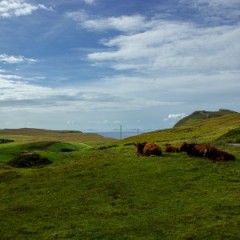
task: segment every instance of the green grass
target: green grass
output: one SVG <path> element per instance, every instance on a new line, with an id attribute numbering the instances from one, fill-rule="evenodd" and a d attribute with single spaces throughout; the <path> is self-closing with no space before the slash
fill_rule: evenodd
<path id="1" fill-rule="evenodd" d="M 191 142 L 212 142 L 218 140 L 221 136 L 225 134 L 229 131 L 236 128 L 240 128 L 240 114 L 233 114 L 225 116 L 203 120 L 199 122 L 194 124 L 181 127 L 178 127 L 141 134 L 137 136 L 131 137 L 123 140 L 124 143 L 134 142 L 151 141 L 156 142 L 162 145 L 168 142 L 173 143 L 179 145 L 184 141 Z"/>
<path id="2" fill-rule="evenodd" d="M 191 141 L 196 134 L 203 136 L 200 140 L 213 141 L 230 129 L 236 128 L 238 124 L 238 117 L 225 122 L 219 116 L 219 122 L 211 120 L 204 125 L 188 128 L 178 128 L 146 134 L 120 141 L 116 141 L 99 139 L 95 141 L 91 138 L 77 141 L 75 137 L 62 138 L 60 143 L 58 137 L 36 137 L 31 141 L 31 136 L 23 136 L 24 141 L 19 138 L 17 142 L 0 145 L 0 240 L 52 240 L 56 239 L 67 240 L 153 240 L 157 239 L 166 240 L 216 240 L 223 239 L 238 240 L 240 235 L 240 147 L 226 145 L 222 142 L 215 142 L 219 148 L 234 154 L 238 160 L 224 163 L 214 163 L 205 159 L 189 157 L 184 153 L 165 153 L 160 157 L 137 157 L 135 146 L 129 144 L 136 141 L 147 140 L 156 141 L 162 148 L 165 142 L 179 144 L 184 140 Z M 47 166 L 25 169 L 10 168 L 6 162 L 22 151 L 33 151 L 49 158 L 53 163 Z M 214 124 L 223 127 L 216 131 L 210 130 Z M 71 152 L 64 152 L 63 149 L 71 149 Z"/>
<path id="3" fill-rule="evenodd" d="M 136 157 L 134 146 L 120 146 L 115 148 L 100 150 L 91 149 L 76 153 L 66 153 L 64 162 L 42 168 L 32 169 L 0 169 L 0 210 L 1 214 L 0 223 L 0 235 L 1 239 L 109 239 L 238 239 L 240 232 L 240 207 L 239 203 L 240 175 L 240 161 L 218 164 L 214 164 L 208 160 L 188 157 L 183 153 L 177 154 L 164 153 L 163 157 Z"/>

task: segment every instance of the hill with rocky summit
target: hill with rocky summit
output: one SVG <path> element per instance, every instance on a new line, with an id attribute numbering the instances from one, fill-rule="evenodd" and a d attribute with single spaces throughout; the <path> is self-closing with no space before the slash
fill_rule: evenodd
<path id="1" fill-rule="evenodd" d="M 231 114 L 235 114 L 238 113 L 238 112 L 226 109 L 220 109 L 217 111 L 206 111 L 204 110 L 200 111 L 196 111 L 191 114 L 188 116 L 183 118 L 174 125 L 174 127 L 179 127 L 194 124 L 202 121 L 207 119 L 219 117 Z"/>

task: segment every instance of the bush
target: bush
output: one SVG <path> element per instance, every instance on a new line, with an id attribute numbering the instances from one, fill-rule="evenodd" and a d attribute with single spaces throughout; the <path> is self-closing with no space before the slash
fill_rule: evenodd
<path id="1" fill-rule="evenodd" d="M 50 164 L 51 162 L 50 160 L 44 157 L 43 157 L 39 154 L 38 153 L 24 152 L 25 153 L 21 153 L 15 157 L 15 158 L 8 162 L 8 166 L 9 165 L 13 167 L 22 168 L 27 168 L 41 165 L 46 164 Z"/>
<path id="2" fill-rule="evenodd" d="M 0 139 L 0 143 L 5 143 L 14 142 L 14 140 L 6 139 Z"/>
<path id="3" fill-rule="evenodd" d="M 69 148 L 63 148 L 59 151 L 64 152 L 71 152 L 76 151 L 76 150 Z"/>

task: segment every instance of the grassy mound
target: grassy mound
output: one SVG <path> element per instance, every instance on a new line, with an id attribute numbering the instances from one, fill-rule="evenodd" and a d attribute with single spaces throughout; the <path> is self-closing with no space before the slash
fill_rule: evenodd
<path id="1" fill-rule="evenodd" d="M 78 151 L 84 149 L 89 149 L 92 147 L 87 144 L 83 143 L 72 143 L 53 141 L 38 141 L 40 142 L 36 142 L 23 144 L 21 146 L 22 151 L 36 151 L 55 152 L 67 152 Z"/>
<path id="2" fill-rule="evenodd" d="M 75 155 L 82 154 L 86 151 L 87 151 L 94 148 L 90 145 L 86 143 L 69 142 L 47 141 L 42 141 L 36 142 L 36 138 L 35 142 L 21 143 L 14 143 L 7 145 L 0 145 L 0 167 L 5 165 L 7 163 L 6 162 L 10 161 L 17 156 L 23 152 L 34 152 L 39 154 L 44 157 L 49 159 L 53 163 L 57 163 L 57 164 L 64 161 L 68 161 L 68 157 L 71 158 L 71 155 Z"/>

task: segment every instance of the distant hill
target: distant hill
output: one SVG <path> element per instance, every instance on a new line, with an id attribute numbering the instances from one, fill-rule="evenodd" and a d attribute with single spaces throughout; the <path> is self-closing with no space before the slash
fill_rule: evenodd
<path id="1" fill-rule="evenodd" d="M 201 122 L 202 120 L 206 120 L 207 119 L 219 117 L 231 114 L 234 114 L 239 113 L 231 110 L 225 109 L 220 109 L 217 111 L 196 111 L 194 112 L 188 116 L 184 118 L 183 118 L 174 125 L 174 127 L 179 127 L 193 124 Z"/>
<path id="2" fill-rule="evenodd" d="M 29 128 L 21 128 L 19 129 L 2 129 L 1 132 L 2 133 L 20 134 L 38 134 L 36 135 L 46 133 L 48 133 L 46 134 L 53 133 L 57 134 L 64 133 L 62 134 L 67 133 L 82 133 L 81 131 L 69 130 L 49 130 L 45 129 Z"/>
<path id="3" fill-rule="evenodd" d="M 22 128 L 18 129 L 0 129 L 0 137 L 5 139 L 5 138 L 14 140 L 15 141 L 69 141 L 73 142 L 78 141 L 92 141 L 96 142 L 103 141 L 111 141 L 112 139 L 104 137 L 99 134 L 95 133 L 84 133 L 80 131 L 68 130 L 48 130 L 44 129 L 28 128 Z"/>

